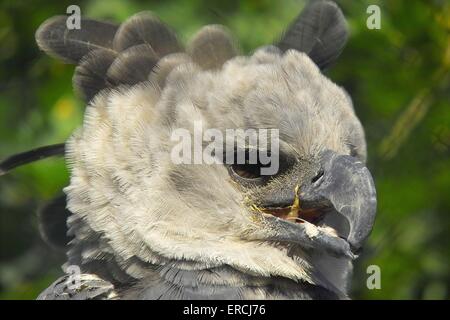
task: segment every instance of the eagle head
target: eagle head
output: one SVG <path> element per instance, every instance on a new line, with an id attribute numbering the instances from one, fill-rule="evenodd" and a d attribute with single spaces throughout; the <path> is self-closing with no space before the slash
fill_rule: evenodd
<path id="1" fill-rule="evenodd" d="M 224 276 L 208 281 L 233 286 L 243 282 L 254 287 L 277 279 L 323 287 L 335 293 L 345 293 L 353 260 L 372 229 L 376 208 L 376 193 L 373 180 L 365 164 L 366 146 L 363 128 L 354 111 L 349 95 L 322 73 L 341 52 L 348 36 L 345 20 L 337 5 L 327 1 L 313 1 L 308 5 L 275 45 L 261 47 L 248 56 L 240 55 L 235 41 L 225 27 L 216 25 L 206 26 L 195 35 L 184 50 L 172 30 L 151 13 L 145 12 L 133 16 L 119 26 L 83 18 L 80 30 L 66 30 L 65 17 L 52 18 L 42 25 L 36 35 L 39 46 L 49 54 L 77 65 L 73 80 L 75 88 L 87 102 L 83 124 L 65 144 L 66 159 L 70 170 L 70 184 L 64 189 L 67 199 L 69 235 L 73 237 L 68 250 L 68 263 L 80 265 L 83 272 L 101 274 L 116 285 L 133 283 L 156 273 L 168 280 L 167 268 L 182 270 L 218 270 L 225 267 L 230 278 Z M 269 297 L 259 291 L 250 297 Z"/>

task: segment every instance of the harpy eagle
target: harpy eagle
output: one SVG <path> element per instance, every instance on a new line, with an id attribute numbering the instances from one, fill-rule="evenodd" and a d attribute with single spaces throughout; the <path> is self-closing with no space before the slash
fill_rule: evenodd
<path id="1" fill-rule="evenodd" d="M 340 9 L 331 1 L 311 1 L 276 44 L 257 49 L 249 56 L 239 55 L 236 43 L 226 28 L 218 25 L 206 26 L 196 33 L 184 49 L 173 31 L 150 12 L 138 13 L 119 25 L 83 18 L 80 29 L 68 30 L 65 16 L 54 17 L 43 23 L 36 33 L 37 44 L 49 55 L 76 65 L 73 86 L 87 103 L 83 124 L 65 144 L 44 147 L 11 157 L 0 164 L 0 171 L 5 173 L 16 166 L 48 156 L 64 153 L 70 170 L 70 183 L 64 190 L 65 196 L 58 199 L 41 212 L 41 228 L 46 239 L 66 245 L 67 255 L 66 269 L 76 265 L 80 272 L 77 276 L 78 286 L 71 286 L 68 275 L 61 277 L 40 295 L 38 299 L 346 299 L 353 261 L 372 228 L 376 210 L 376 193 L 372 177 L 365 166 L 366 146 L 363 128 L 344 89 L 332 82 L 321 73 L 338 57 L 347 40 L 346 22 Z M 272 175 L 261 175 L 262 163 L 206 164 L 173 163 L 170 153 L 177 142 L 170 138 L 179 127 L 192 133 L 195 123 L 201 123 L 203 129 L 277 129 L 279 169 Z M 233 153 L 250 146 L 237 143 Z"/>

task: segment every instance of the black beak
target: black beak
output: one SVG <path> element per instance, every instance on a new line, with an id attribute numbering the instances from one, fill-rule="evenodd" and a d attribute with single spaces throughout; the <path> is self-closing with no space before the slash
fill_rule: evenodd
<path id="1" fill-rule="evenodd" d="M 369 171 L 362 162 L 353 157 L 345 155 L 340 155 L 332 151 L 328 150 L 322 154 L 322 174 L 317 180 L 300 188 L 300 193 L 299 197 L 307 203 L 309 198 L 315 202 L 319 199 L 329 202 L 339 214 L 346 218 L 350 228 L 347 240 L 354 252 L 359 249 L 372 230 L 376 213 L 376 189 L 371 175 Z"/>

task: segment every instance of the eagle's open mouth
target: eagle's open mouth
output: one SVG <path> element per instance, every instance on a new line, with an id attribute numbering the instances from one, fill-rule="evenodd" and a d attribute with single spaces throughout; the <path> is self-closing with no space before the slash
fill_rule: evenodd
<path id="1" fill-rule="evenodd" d="M 269 232 L 266 236 L 265 228 L 262 228 L 263 234 L 262 239 L 276 241 L 277 243 L 284 242 L 302 246 L 306 250 L 324 250 L 330 254 L 337 257 L 344 256 L 351 259 L 355 258 L 347 238 L 340 235 L 337 229 L 328 225 L 325 218 L 329 214 L 334 212 L 325 207 L 305 208 L 300 208 L 295 200 L 293 205 L 284 207 L 257 207 L 253 204 L 253 209 L 264 215 L 267 220 L 274 228 L 275 232 Z"/>
<path id="2" fill-rule="evenodd" d="M 261 208 L 261 211 L 267 214 L 270 214 L 279 218 L 293 222 L 298 223 L 302 223 L 306 221 L 315 225 L 317 225 L 321 221 L 324 216 L 325 212 L 319 209 L 302 209 L 294 205 L 289 207 L 279 208 Z"/>
<path id="3" fill-rule="evenodd" d="M 295 197 L 293 202 L 291 206 L 270 208 L 268 207 L 260 209 L 263 212 L 291 222 L 298 223 L 302 223 L 306 221 L 317 226 L 318 223 L 320 222 L 324 215 L 324 211 L 318 208 L 301 208 L 300 204 L 300 200 L 298 196 L 298 190 L 299 186 L 296 186 L 295 191 Z"/>

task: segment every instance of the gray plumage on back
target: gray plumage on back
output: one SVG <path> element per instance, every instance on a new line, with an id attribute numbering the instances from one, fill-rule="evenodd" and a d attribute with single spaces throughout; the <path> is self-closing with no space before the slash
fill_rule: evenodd
<path id="1" fill-rule="evenodd" d="M 251 56 L 239 56 L 236 42 L 224 26 L 206 26 L 193 37 L 184 52 L 173 31 L 152 14 L 147 12 L 135 15 L 120 26 L 84 19 L 81 30 L 66 31 L 64 19 L 53 18 L 43 24 L 36 36 L 39 47 L 53 56 L 78 65 L 73 80 L 75 88 L 88 103 L 82 127 L 75 132 L 66 144 L 66 158 L 71 174 L 70 185 L 63 190 L 67 196 L 69 246 L 67 264 L 81 267 L 83 285 L 90 293 L 69 289 L 62 278 L 41 294 L 40 299 L 70 298 L 175 299 L 345 299 L 354 255 L 372 228 L 376 205 L 375 190 L 370 174 L 365 167 L 366 149 L 363 129 L 344 90 L 333 83 L 321 73 L 340 53 L 347 39 L 346 23 L 336 4 L 325 1 L 312 1 L 276 45 L 257 49 Z M 171 153 L 177 143 L 171 139 L 174 130 L 182 128 L 193 135 L 195 123 L 201 123 L 203 130 L 212 129 L 225 133 L 227 129 L 279 129 L 280 171 L 269 177 L 253 176 L 246 166 L 196 164 L 175 164 L 171 159 Z"/>

